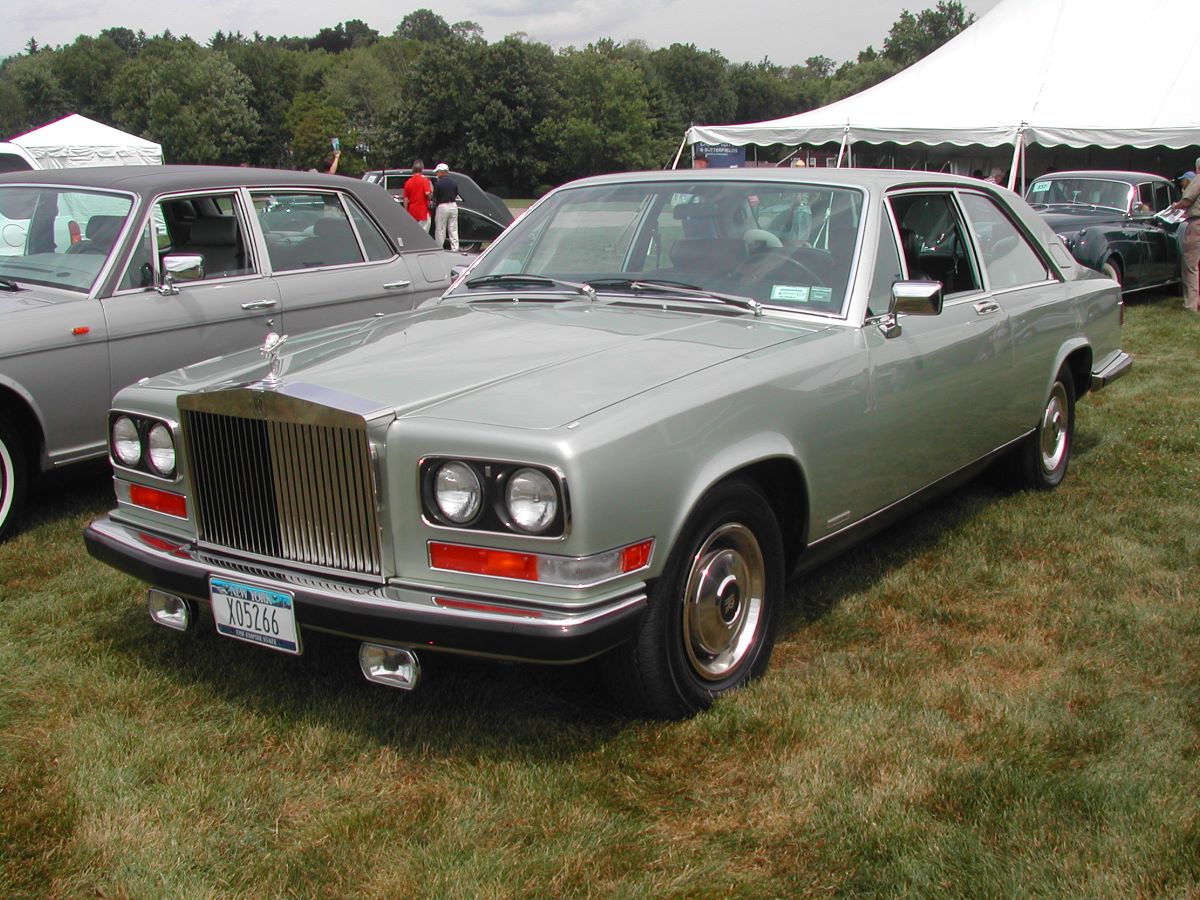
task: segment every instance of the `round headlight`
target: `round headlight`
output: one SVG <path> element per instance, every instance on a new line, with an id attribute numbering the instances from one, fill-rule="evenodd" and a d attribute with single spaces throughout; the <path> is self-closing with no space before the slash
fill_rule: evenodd
<path id="1" fill-rule="evenodd" d="M 140 438 L 136 425 L 132 419 L 126 416 L 120 416 L 114 421 L 111 436 L 113 453 L 117 460 L 124 465 L 131 467 L 136 466 L 141 459 L 142 449 Z"/>
<path id="2" fill-rule="evenodd" d="M 474 469 L 465 463 L 455 461 L 441 465 L 436 474 L 433 488 L 434 498 L 439 512 L 447 519 L 456 524 L 464 524 L 475 518 L 482 505 L 482 485 Z"/>
<path id="3" fill-rule="evenodd" d="M 558 495 L 552 480 L 540 470 L 525 468 L 517 471 L 509 478 L 506 491 L 506 500 L 508 512 L 514 524 L 523 530 L 536 533 L 543 531 L 554 521 L 558 510 Z"/>
<path id="4" fill-rule="evenodd" d="M 150 466 L 157 474 L 167 477 L 174 476 L 176 463 L 176 455 L 173 437 L 170 430 L 165 424 L 157 423 L 150 430 L 148 436 L 148 457 Z"/>

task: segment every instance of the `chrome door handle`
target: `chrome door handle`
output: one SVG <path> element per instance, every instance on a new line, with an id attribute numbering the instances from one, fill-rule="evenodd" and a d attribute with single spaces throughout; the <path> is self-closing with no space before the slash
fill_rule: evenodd
<path id="1" fill-rule="evenodd" d="M 974 303 L 974 310 L 980 315 L 985 315 L 997 312 L 1001 309 L 1000 305 L 993 300 L 982 300 Z"/>
<path id="2" fill-rule="evenodd" d="M 241 304 L 242 310 L 251 311 L 269 309 L 275 307 L 278 301 L 271 299 L 264 299 Z"/>
<path id="3" fill-rule="evenodd" d="M 394 290 L 406 288 L 411 286 L 411 281 L 405 280 L 401 280 L 383 284 L 382 287 L 386 290 Z"/>

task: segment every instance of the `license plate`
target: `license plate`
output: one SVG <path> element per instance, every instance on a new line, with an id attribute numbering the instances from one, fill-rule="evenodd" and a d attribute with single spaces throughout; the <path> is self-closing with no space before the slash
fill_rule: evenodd
<path id="1" fill-rule="evenodd" d="M 287 592 L 259 587 L 216 577 L 210 577 L 210 598 L 212 611 L 218 633 L 229 637 L 258 644 L 284 652 L 296 654 L 301 653 L 293 606 L 293 595 Z"/>

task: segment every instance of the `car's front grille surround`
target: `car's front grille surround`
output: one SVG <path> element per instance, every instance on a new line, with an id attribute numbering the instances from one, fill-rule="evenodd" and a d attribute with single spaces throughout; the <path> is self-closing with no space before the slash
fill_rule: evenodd
<path id="1" fill-rule="evenodd" d="M 315 569 L 380 578 L 383 573 L 375 483 L 366 424 L 360 417 L 268 392 L 243 390 L 180 397 L 181 422 L 189 465 L 190 490 L 200 542 L 262 559 L 287 561 Z"/>

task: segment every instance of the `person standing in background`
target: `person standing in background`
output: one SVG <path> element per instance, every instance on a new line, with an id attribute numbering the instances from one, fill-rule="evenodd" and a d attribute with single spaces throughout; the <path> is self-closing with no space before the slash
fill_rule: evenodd
<path id="1" fill-rule="evenodd" d="M 415 159 L 411 168 L 413 173 L 406 181 L 403 188 L 403 196 L 404 204 L 407 210 L 427 233 L 430 229 L 430 215 L 429 204 L 433 189 L 429 179 L 423 175 L 423 160 Z"/>
<path id="2" fill-rule="evenodd" d="M 443 247 L 448 233 L 451 251 L 457 252 L 459 248 L 458 225 L 458 185 L 449 174 L 448 165 L 443 162 L 436 165 L 435 172 L 436 178 L 433 188 L 435 231 L 434 237 L 437 244 Z"/>
<path id="3" fill-rule="evenodd" d="M 1182 252 L 1181 275 L 1183 281 L 1184 299 L 1184 307 L 1189 310 L 1200 312 L 1200 201 L 1200 178 L 1193 177 L 1180 200 L 1174 205 L 1176 209 L 1184 211 L 1186 218 L 1186 230 L 1182 239 Z M 1196 159 L 1195 169 L 1200 171 L 1200 158 Z"/>

